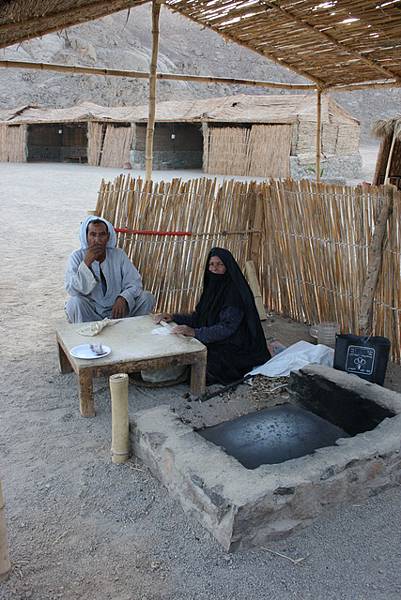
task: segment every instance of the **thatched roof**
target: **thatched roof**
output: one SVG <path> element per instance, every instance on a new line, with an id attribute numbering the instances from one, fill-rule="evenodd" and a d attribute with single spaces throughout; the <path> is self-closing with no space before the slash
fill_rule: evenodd
<path id="1" fill-rule="evenodd" d="M 354 84 L 388 83 L 392 85 L 401 85 L 401 0 L 229 0 L 165 0 L 165 6 L 219 33 L 227 39 L 238 43 L 326 88 Z M 0 6 L 0 48 L 34 37 L 144 3 L 142 0 L 47 0 L 9 0 Z"/>
<path id="2" fill-rule="evenodd" d="M 5 47 L 29 39 L 85 22 L 105 16 L 112 13 L 146 3 L 146 0 L 47 0 L 10 0 L 2 2 L 0 8 L 0 47 Z"/>
<path id="3" fill-rule="evenodd" d="M 401 141 L 401 117 L 395 117 L 388 119 L 381 119 L 375 122 L 373 126 L 372 131 L 375 136 L 379 138 L 385 138 L 394 134 L 397 139 Z"/>
<path id="4" fill-rule="evenodd" d="M 286 94 L 284 95 L 242 95 L 177 102 L 171 101 L 158 103 L 156 110 L 156 122 L 200 122 L 239 123 L 292 123 L 298 121 L 316 122 L 316 99 L 314 95 Z M 0 120 L 8 124 L 92 121 L 130 122 L 146 122 L 148 118 L 148 106 L 114 107 L 103 107 L 87 102 L 68 108 L 44 108 L 27 106 L 14 110 L 0 111 Z M 349 123 L 359 124 L 355 119 L 328 96 L 324 96 L 322 103 L 322 123 L 329 122 L 330 116 Z"/>
<path id="5" fill-rule="evenodd" d="M 7 109 L 0 112 L 0 122 L 12 125 L 14 124 L 47 123 L 60 123 L 86 121 L 100 121 L 129 122 L 133 107 L 105 107 L 89 102 L 85 102 L 68 108 L 55 108 L 32 106 L 27 106 L 16 109 Z"/>

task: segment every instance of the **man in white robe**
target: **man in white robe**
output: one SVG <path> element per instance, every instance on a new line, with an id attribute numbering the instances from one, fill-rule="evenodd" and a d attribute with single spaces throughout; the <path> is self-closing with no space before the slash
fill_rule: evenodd
<path id="1" fill-rule="evenodd" d="M 122 249 L 116 248 L 116 235 L 112 224 L 102 218 L 89 215 L 81 225 L 80 232 L 81 248 L 72 253 L 69 259 L 65 280 L 65 287 L 70 296 L 66 304 L 65 309 L 68 320 L 73 323 L 96 321 L 106 318 L 117 319 L 148 314 L 153 310 L 155 299 L 151 293 L 143 290 L 141 276 Z"/>

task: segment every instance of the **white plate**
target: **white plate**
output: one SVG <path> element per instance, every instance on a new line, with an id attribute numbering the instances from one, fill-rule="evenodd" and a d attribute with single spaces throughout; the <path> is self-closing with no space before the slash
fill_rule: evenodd
<path id="1" fill-rule="evenodd" d="M 73 357 L 81 359 L 89 359 L 91 360 L 105 357 L 111 353 L 111 348 L 103 344 L 102 345 L 104 352 L 101 354 L 97 354 L 90 349 L 90 344 L 82 344 L 71 348 L 70 353 Z"/>

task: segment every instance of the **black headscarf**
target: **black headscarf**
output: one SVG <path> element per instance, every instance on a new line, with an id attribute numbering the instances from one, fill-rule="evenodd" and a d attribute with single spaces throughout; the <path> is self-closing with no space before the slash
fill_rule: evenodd
<path id="1" fill-rule="evenodd" d="M 214 363 L 216 367 L 214 371 L 219 373 L 218 379 L 224 383 L 239 379 L 253 367 L 267 361 L 270 357 L 252 292 L 235 259 L 228 250 L 216 247 L 211 249 L 208 255 L 205 266 L 203 291 L 195 310 L 196 327 L 211 326 L 219 322 L 221 310 L 228 307 L 235 307 L 241 310 L 244 315 L 239 328 L 228 339 L 208 345 L 208 370 Z M 218 256 L 226 268 L 226 272 L 222 275 L 211 273 L 209 269 L 209 262 L 212 256 Z"/>

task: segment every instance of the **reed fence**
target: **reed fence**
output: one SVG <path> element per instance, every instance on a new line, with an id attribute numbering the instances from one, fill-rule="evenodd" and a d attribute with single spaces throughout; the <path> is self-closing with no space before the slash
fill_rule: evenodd
<path id="1" fill-rule="evenodd" d="M 130 231 L 118 234 L 118 245 L 123 248 L 141 273 L 145 287 L 157 296 L 157 305 L 160 310 L 174 311 L 179 310 L 188 311 L 193 309 L 202 288 L 203 269 L 209 249 L 214 246 L 225 246 L 237 257 L 242 269 L 250 252 L 252 241 L 255 206 L 259 196 L 254 192 L 255 184 L 228 181 L 221 185 L 210 179 L 199 179 L 185 182 L 176 178 L 169 182 L 152 183 L 122 175 L 111 183 L 102 182 L 95 213 L 111 221 L 117 229 L 126 229 Z M 164 235 L 169 232 L 176 232 L 176 235 Z M 129 233 L 139 231 L 149 233 Z"/>
<path id="2" fill-rule="evenodd" d="M 88 122 L 88 164 L 91 165 L 109 167 L 122 167 L 129 159 L 129 151 L 131 146 L 134 133 L 134 126 L 122 127 L 99 122 Z"/>
<path id="3" fill-rule="evenodd" d="M 231 126 L 227 127 L 209 127 L 205 138 L 204 149 L 204 164 L 206 173 L 214 174 L 236 174 L 242 176 L 280 177 L 285 178 L 290 176 L 289 160 L 292 138 L 292 125 L 253 125 L 248 128 Z"/>
<path id="4" fill-rule="evenodd" d="M 26 162 L 26 152 L 27 130 L 27 125 L 9 126 L 4 125 L 0 125 L 0 162 Z"/>
<path id="5" fill-rule="evenodd" d="M 170 311 L 192 311 L 201 290 L 205 258 L 210 248 L 217 245 L 229 248 L 243 268 L 248 259 L 254 260 L 267 309 L 303 322 L 314 323 L 326 320 L 339 321 L 343 332 L 358 331 L 361 300 L 367 272 L 370 246 L 379 214 L 389 188 L 365 186 L 352 187 L 321 184 L 309 181 L 271 181 L 263 183 L 228 181 L 221 184 L 206 178 L 183 182 L 177 179 L 167 183 L 146 182 L 121 175 L 113 182 L 102 182 L 97 202 L 96 213 L 110 220 L 116 228 L 133 231 L 118 234 L 118 245 L 124 249 L 142 274 L 145 287 L 156 294 L 158 309 Z M 392 358 L 400 363 L 401 261 L 401 193 L 393 190 L 394 208 L 388 221 L 382 255 L 382 263 L 374 301 L 372 334 L 388 336 L 392 343 Z"/>
<path id="6" fill-rule="evenodd" d="M 328 320 L 340 322 L 342 332 L 358 332 L 362 294 L 367 274 L 369 249 L 379 214 L 389 188 L 364 186 L 356 187 L 336 186 L 305 181 L 295 182 L 289 180 L 285 182 L 273 182 L 265 188 L 263 239 L 261 251 L 263 266 L 264 300 L 269 308 L 281 314 L 286 314 L 297 320 L 312 323 Z M 374 296 L 373 319 L 370 334 L 384 335 L 392 341 L 392 358 L 400 363 L 400 327 L 401 297 L 400 284 L 401 262 L 400 219 L 401 193 L 392 191 L 394 202 L 393 212 L 388 221 L 377 288 Z"/>

